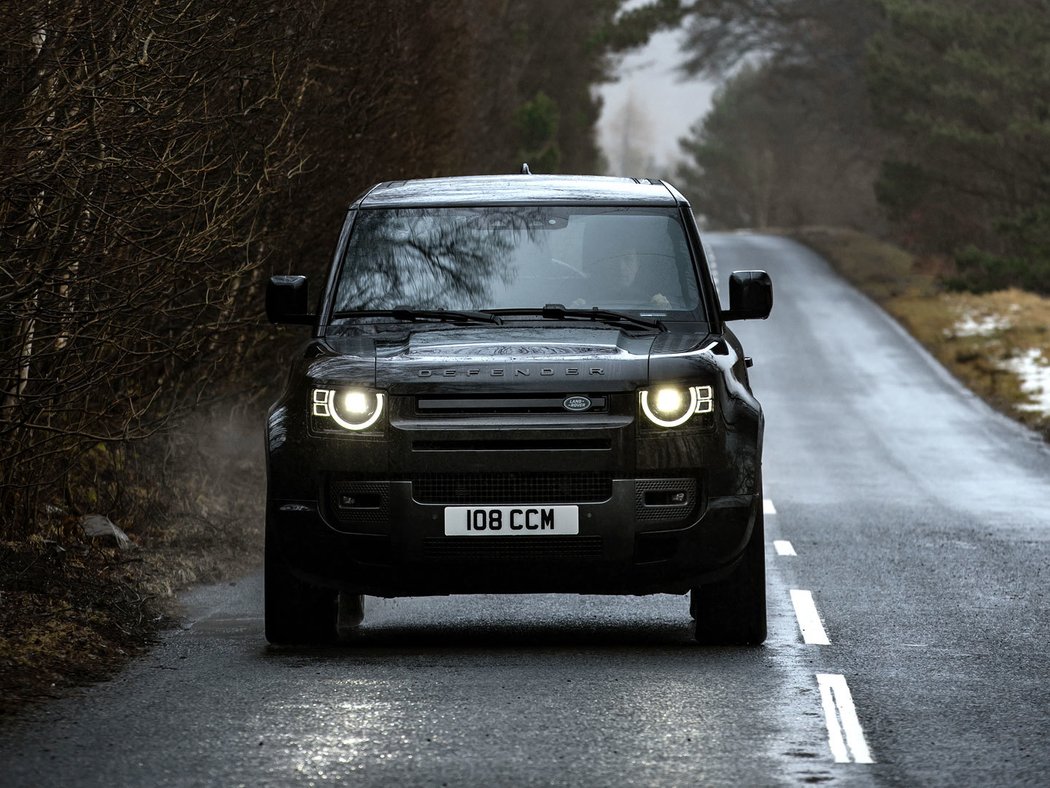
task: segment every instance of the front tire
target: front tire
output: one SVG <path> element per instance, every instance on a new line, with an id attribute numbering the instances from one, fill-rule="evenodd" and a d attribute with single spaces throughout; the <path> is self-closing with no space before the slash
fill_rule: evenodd
<path id="1" fill-rule="evenodd" d="M 363 620 L 364 614 L 364 595 L 341 591 L 338 593 L 337 608 L 337 631 L 341 636 L 357 629 Z"/>
<path id="2" fill-rule="evenodd" d="M 265 535 L 264 584 L 265 635 L 268 642 L 277 645 L 308 644 L 329 644 L 337 641 L 336 616 L 336 591 L 307 584 L 293 574 L 280 554 L 279 543 L 273 526 L 268 521 Z"/>
<path id="3" fill-rule="evenodd" d="M 693 587 L 690 594 L 690 612 L 696 621 L 695 638 L 700 643 L 711 645 L 759 645 L 765 641 L 767 634 L 765 582 L 765 553 L 763 513 L 759 503 L 751 536 L 745 548 L 743 557 L 729 576 L 718 582 Z"/>

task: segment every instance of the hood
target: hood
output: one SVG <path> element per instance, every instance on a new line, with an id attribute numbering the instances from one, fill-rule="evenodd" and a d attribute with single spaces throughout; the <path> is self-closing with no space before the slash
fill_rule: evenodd
<path id="1" fill-rule="evenodd" d="M 675 355 L 697 349 L 704 335 L 668 333 L 635 335 L 613 327 L 564 326 L 476 327 L 414 330 L 405 334 L 370 337 L 331 338 L 315 348 L 317 355 L 310 364 L 310 377 L 318 381 L 371 383 L 397 394 L 440 386 L 442 390 L 468 392 L 550 389 L 610 391 L 648 384 L 650 356 Z"/>
<path id="2" fill-rule="evenodd" d="M 462 329 L 414 332 L 395 341 L 376 341 L 376 382 L 379 387 L 395 390 L 400 387 L 432 386 L 440 381 L 442 388 L 459 388 L 461 383 L 465 390 L 512 390 L 575 387 L 583 380 L 587 381 L 585 388 L 596 390 L 620 388 L 628 381 L 644 381 L 647 375 L 648 359 L 655 335 L 632 336 L 615 328 L 549 327 L 473 327 Z"/>

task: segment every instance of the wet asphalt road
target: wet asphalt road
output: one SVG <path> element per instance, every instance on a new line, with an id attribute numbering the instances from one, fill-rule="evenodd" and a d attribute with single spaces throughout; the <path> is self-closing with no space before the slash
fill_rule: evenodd
<path id="1" fill-rule="evenodd" d="M 770 638 L 762 648 L 701 648 L 692 642 L 686 597 L 464 597 L 366 601 L 366 621 L 354 646 L 324 650 L 271 650 L 262 641 L 261 577 L 199 590 L 186 597 L 187 623 L 115 680 L 49 704 L 0 729 L 0 786 L 76 785 L 1044 785 L 1050 772 L 1050 600 L 1050 451 L 966 393 L 872 304 L 839 281 L 816 256 L 786 241 L 750 235 L 711 236 L 722 282 L 733 269 L 765 268 L 773 275 L 777 307 L 767 323 L 738 324 L 748 353 L 756 358 L 752 382 L 767 412 L 765 483 Z"/>

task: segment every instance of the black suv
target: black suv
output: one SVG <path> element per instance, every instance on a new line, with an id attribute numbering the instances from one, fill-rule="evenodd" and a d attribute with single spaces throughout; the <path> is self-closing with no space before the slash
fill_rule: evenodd
<path id="1" fill-rule="evenodd" d="M 761 462 L 763 414 L 748 384 L 748 360 L 725 321 L 767 317 L 772 307 L 772 282 L 762 271 L 736 272 L 729 281 L 730 309 L 721 309 L 690 205 L 672 186 L 656 180 L 521 174 L 379 183 L 350 206 L 316 311 L 310 313 L 304 276 L 272 277 L 265 304 L 271 322 L 311 324 L 314 336 L 295 360 L 286 389 L 269 414 L 265 565 L 266 638 L 273 643 L 324 642 L 362 621 L 363 595 L 394 596 L 550 592 L 602 594 L 690 593 L 697 641 L 760 644 L 766 636 Z"/>

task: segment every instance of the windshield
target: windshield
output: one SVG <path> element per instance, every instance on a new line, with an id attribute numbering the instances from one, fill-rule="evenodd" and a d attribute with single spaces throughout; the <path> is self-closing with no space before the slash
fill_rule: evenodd
<path id="1" fill-rule="evenodd" d="M 487 208 L 409 208 L 361 210 L 356 218 L 336 286 L 335 313 L 405 307 L 416 309 L 478 310 L 532 308 L 553 304 L 582 309 L 598 308 L 693 320 L 701 300 L 684 228 L 674 208 L 601 208 L 530 206 Z"/>

